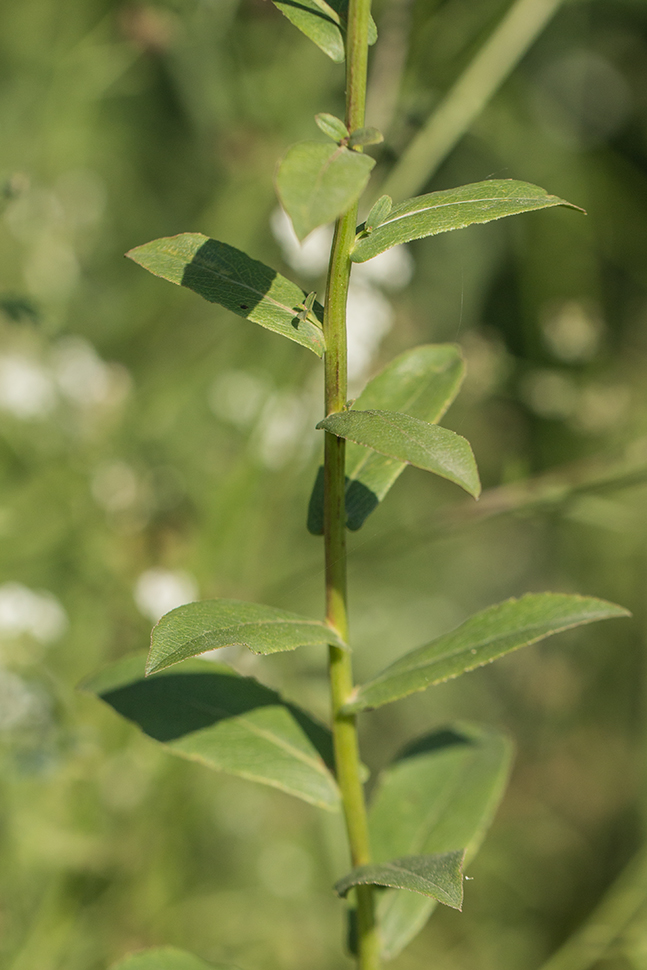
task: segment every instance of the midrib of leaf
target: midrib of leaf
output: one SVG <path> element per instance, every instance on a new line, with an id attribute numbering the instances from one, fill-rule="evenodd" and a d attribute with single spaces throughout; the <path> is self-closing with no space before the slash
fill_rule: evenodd
<path id="1" fill-rule="evenodd" d="M 481 647 L 491 644 L 498 639 L 502 640 L 512 636 L 516 636 L 537 629 L 540 624 L 536 623 L 520 627 L 506 634 L 495 635 L 481 640 L 471 647 L 462 646 L 449 651 L 412 666 L 403 667 L 396 673 L 414 672 L 439 661 L 449 659 L 468 651 L 476 651 Z M 548 631 L 550 633 L 558 633 L 578 626 L 585 622 L 585 617 Z M 387 673 L 386 670 L 383 676 L 370 683 L 374 684 L 386 677 Z M 536 637 L 525 642 L 529 645 L 536 641 Z M 427 649 L 428 645 L 420 648 L 421 651 Z M 598 614 L 591 614 L 592 618 Z"/>
<path id="2" fill-rule="evenodd" d="M 377 867 L 382 866 L 394 872 L 402 874 L 409 877 L 413 876 L 433 887 L 436 891 L 443 899 L 447 899 L 451 898 L 445 889 L 428 876 L 396 864 L 392 861 L 385 863 L 381 863 L 373 864 Z"/>
<path id="3" fill-rule="evenodd" d="M 339 16 L 329 5 L 321 0 L 312 0 L 319 7 L 319 11 L 315 10 L 303 4 L 296 2 L 296 0 L 280 0 L 284 5 L 294 7 L 314 16 L 318 16 L 323 20 L 330 22 L 339 27 L 341 23 Z"/>
<path id="4" fill-rule="evenodd" d="M 323 759 L 319 758 L 315 759 L 299 749 L 294 747 L 267 729 L 263 729 L 252 723 L 242 714 L 234 714 L 223 707 L 219 707 L 190 697 L 187 705 L 198 711 L 219 715 L 223 720 L 236 718 L 250 733 L 269 741 L 291 754 L 292 756 L 314 768 L 325 777 L 329 772 L 322 768 Z M 260 707 L 279 707 L 284 706 L 279 703 L 258 705 Z M 187 702 L 187 697 L 177 690 L 172 692 Z M 207 727 L 198 729 L 194 732 L 187 732 L 192 734 L 211 729 Z"/>
<path id="5" fill-rule="evenodd" d="M 387 220 L 375 229 L 377 230 L 389 225 L 391 225 L 408 217 L 423 213 L 429 212 L 446 207 L 455 206 L 466 205 L 483 202 L 526 202 L 543 201 L 535 197 L 509 196 L 511 197 L 492 197 L 464 199 L 434 204 L 410 210 Z M 557 198 L 549 195 L 543 200 Z"/>
<path id="6" fill-rule="evenodd" d="M 323 14 L 330 18 L 338 27 L 342 24 L 338 13 L 323 0 L 312 0 L 319 7 Z"/>
<path id="7" fill-rule="evenodd" d="M 332 164 L 335 159 L 344 151 L 343 146 L 338 146 L 336 150 L 330 155 L 325 163 L 321 167 L 315 181 L 314 194 L 319 192 L 321 182 L 325 173 Z"/>
<path id="8" fill-rule="evenodd" d="M 267 293 L 254 287 L 251 283 L 242 282 L 238 279 L 234 279 L 226 273 L 219 271 L 210 263 L 200 258 L 198 253 L 191 259 L 190 264 L 198 266 L 216 278 L 223 280 L 233 286 L 235 286 L 254 294 L 264 300 L 271 303 L 294 316 L 297 316 L 293 307 L 283 304 Z M 234 266 L 230 273 L 239 273 L 240 269 Z M 308 321 L 314 323 L 311 313 L 308 317 Z M 316 326 L 321 330 L 320 322 L 316 321 Z"/>
<path id="9" fill-rule="evenodd" d="M 399 425 L 397 421 L 389 417 L 385 417 L 383 411 L 380 417 L 384 422 L 392 427 L 408 441 L 419 446 L 425 446 L 425 442 L 420 443 L 420 440 L 407 430 L 402 429 Z M 412 463 L 405 459 L 405 463 Z M 418 420 L 422 422 L 422 419 L 415 419 L 413 420 Z M 431 427 L 435 427 L 435 425 L 430 425 Z M 390 458 L 395 456 L 386 456 Z M 429 422 L 425 422 L 423 423 L 430 424 Z M 395 459 L 401 461 L 403 459 Z M 414 416 L 406 415 L 410 417 Z M 378 450 L 375 447 L 374 450 Z"/>

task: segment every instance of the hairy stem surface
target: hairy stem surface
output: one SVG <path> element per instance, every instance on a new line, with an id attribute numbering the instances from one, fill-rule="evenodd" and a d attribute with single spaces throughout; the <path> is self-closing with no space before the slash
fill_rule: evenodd
<path id="1" fill-rule="evenodd" d="M 360 771 L 361 766 L 355 717 L 342 714 L 341 709 L 353 689 L 351 658 L 348 652 L 330 645 L 329 668 L 336 768 L 342 799 L 353 867 L 371 862 L 366 808 Z M 326 292 L 324 326 L 326 342 L 325 367 L 325 415 L 345 409 L 347 396 L 346 340 L 346 306 L 351 265 L 349 255 L 355 236 L 358 205 L 354 205 L 336 224 L 332 248 Z M 324 532 L 326 575 L 326 620 L 348 641 L 345 506 L 345 441 L 326 432 L 324 470 Z M 363 126 L 365 109 L 370 0 L 350 0 L 348 16 L 346 69 L 346 124 L 351 131 Z M 358 956 L 360 970 L 379 970 L 379 947 L 375 923 L 372 886 L 363 886 L 356 889 L 357 905 Z"/>

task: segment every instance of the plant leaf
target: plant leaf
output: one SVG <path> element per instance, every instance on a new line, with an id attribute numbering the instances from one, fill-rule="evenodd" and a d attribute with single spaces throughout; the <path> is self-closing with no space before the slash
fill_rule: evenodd
<path id="1" fill-rule="evenodd" d="M 181 606 L 164 615 L 153 629 L 146 673 L 152 673 L 209 650 L 226 646 L 241 645 L 258 654 L 266 654 L 295 649 L 300 646 L 333 644 L 346 647 L 336 632 L 324 623 L 288 611 L 250 602 L 223 599 L 191 603 Z"/>
<path id="2" fill-rule="evenodd" d="M 232 964 L 208 964 L 194 955 L 173 947 L 156 947 L 128 955 L 112 965 L 111 970 L 237 970 Z"/>
<path id="3" fill-rule="evenodd" d="M 286 17 L 295 26 L 311 40 L 336 63 L 342 63 L 345 58 L 344 40 L 340 27 L 340 21 L 338 13 L 331 6 L 328 13 L 323 5 L 315 0 L 273 0 L 274 4 Z"/>
<path id="4" fill-rule="evenodd" d="M 297 313 L 306 296 L 302 289 L 266 265 L 251 258 L 238 249 L 198 233 L 184 233 L 176 236 L 158 239 L 130 250 L 126 255 L 154 275 L 189 288 L 210 302 L 219 304 L 242 317 L 280 334 L 306 347 L 321 357 L 325 347 L 323 333 L 318 321 L 323 319 L 323 308 L 317 303 L 307 319 L 301 320 Z"/>
<path id="5" fill-rule="evenodd" d="M 465 368 L 459 347 L 452 344 L 420 345 L 395 358 L 371 380 L 353 406 L 353 410 L 385 410 L 402 412 L 433 424 L 440 420 L 458 393 L 464 377 Z M 346 445 L 346 523 L 348 528 L 354 531 L 360 528 L 368 516 L 384 498 L 407 465 L 350 441 Z M 309 503 L 307 528 L 313 534 L 323 534 L 323 469 L 320 468 Z"/>
<path id="6" fill-rule="evenodd" d="M 332 771 L 333 757 L 331 732 L 301 709 L 283 700 L 279 694 L 251 678 L 243 677 L 227 666 L 194 659 L 175 669 L 144 677 L 145 656 L 139 655 L 121 660 L 83 684 L 82 688 L 99 696 L 125 718 L 135 722 L 150 737 L 164 744 L 172 753 L 222 771 L 277 788 L 319 807 L 336 812 L 339 806 L 339 793 Z"/>
<path id="7" fill-rule="evenodd" d="M 334 141 L 338 143 L 344 139 L 349 138 L 349 132 L 344 122 L 332 114 L 323 112 L 315 115 L 316 123 L 320 130 Z"/>
<path id="8" fill-rule="evenodd" d="M 448 190 L 439 191 L 413 198 L 394 206 L 382 224 L 367 235 L 362 235 L 363 225 L 359 229 L 360 235 L 350 256 L 354 262 L 363 262 L 398 244 L 479 223 L 484 223 L 514 214 L 555 206 L 578 207 L 532 184 L 514 180 L 497 180 L 493 179 Z"/>
<path id="9" fill-rule="evenodd" d="M 460 675 L 492 661 L 512 651 L 573 627 L 603 619 L 630 615 L 626 609 L 600 599 L 560 593 L 525 594 L 520 599 L 511 599 L 477 613 L 451 632 L 405 655 L 357 690 L 355 697 L 344 708 L 350 713 L 377 707 Z"/>
<path id="10" fill-rule="evenodd" d="M 378 225 L 382 224 L 389 214 L 392 208 L 392 198 L 387 195 L 383 195 L 373 205 L 365 221 L 365 230 L 368 232 L 373 231 Z"/>
<path id="11" fill-rule="evenodd" d="M 336 883 L 335 890 L 341 896 L 345 896 L 352 887 L 359 885 L 375 885 L 407 890 L 427 896 L 458 910 L 462 909 L 463 889 L 462 865 L 464 852 L 459 851 L 435 855 L 409 856 L 382 863 L 358 867 Z"/>
<path id="12" fill-rule="evenodd" d="M 276 177 L 276 188 L 281 203 L 291 219 L 296 234 L 301 241 L 315 228 L 332 222 L 345 212 L 359 197 L 365 188 L 375 161 L 368 155 L 339 146 L 306 140 L 291 146 L 279 164 Z"/>
<path id="13" fill-rule="evenodd" d="M 469 443 L 462 437 L 449 430 L 400 412 L 380 410 L 355 411 L 351 410 L 331 414 L 315 427 L 373 449 L 381 454 L 432 472 L 459 485 L 476 498 L 480 493 L 480 483 L 474 457 Z"/>
<path id="14" fill-rule="evenodd" d="M 362 127 L 353 131 L 350 136 L 349 147 L 377 145 L 384 141 L 384 137 L 381 131 L 374 127 Z"/>
<path id="15" fill-rule="evenodd" d="M 499 732 L 464 723 L 459 723 L 437 731 L 409 745 L 380 776 L 369 811 L 369 825 L 373 855 L 377 862 L 402 855 L 443 853 L 466 847 L 466 865 L 474 858 L 489 827 L 506 787 L 512 760 L 512 745 L 508 737 Z M 379 896 L 377 910 L 383 958 L 394 959 L 424 926 L 436 905 L 435 901 L 416 894 L 387 890 Z"/>
<path id="16" fill-rule="evenodd" d="M 336 63 L 342 63 L 345 58 L 344 36 L 346 13 L 348 0 L 311 0 L 273 0 L 276 7 L 303 33 Z M 369 22 L 369 45 L 374 44 L 377 39 L 377 31 L 372 16 Z"/>

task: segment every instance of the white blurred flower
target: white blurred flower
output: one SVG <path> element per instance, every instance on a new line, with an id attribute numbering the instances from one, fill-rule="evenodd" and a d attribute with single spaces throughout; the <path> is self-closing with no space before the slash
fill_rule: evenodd
<path id="1" fill-rule="evenodd" d="M 189 573 L 178 571 L 172 571 L 161 568 L 152 568 L 141 574 L 136 583 L 134 593 L 134 598 L 140 613 L 155 623 L 165 614 L 178 607 L 194 601 L 198 598 L 198 587 L 194 578 Z"/>
<path id="2" fill-rule="evenodd" d="M 353 264 L 351 280 L 368 283 L 394 291 L 406 287 L 412 278 L 414 267 L 414 261 L 408 249 L 403 245 L 398 245 L 365 262 Z"/>
<path id="3" fill-rule="evenodd" d="M 16 417 L 23 419 L 39 418 L 44 417 L 51 412 L 56 402 L 55 389 L 49 373 L 39 362 L 19 354 L 8 354 L 0 357 L 0 408 L 11 413 Z"/>
<path id="4" fill-rule="evenodd" d="M 559 371 L 544 369 L 538 369 L 530 372 L 524 376 L 521 385 L 521 395 L 533 412 L 544 418 L 558 420 L 570 417 L 574 412 L 578 403 L 579 393 L 577 388 L 570 376 Z"/>
<path id="5" fill-rule="evenodd" d="M 75 286 L 81 273 L 74 250 L 70 244 L 55 234 L 43 234 L 34 245 L 27 259 L 24 272 L 28 288 L 31 294 L 43 300 L 64 298 Z"/>
<path id="6" fill-rule="evenodd" d="M 608 385 L 593 383 L 582 390 L 577 410 L 573 417 L 572 424 L 576 430 L 586 433 L 594 434 L 606 432 L 622 422 L 629 410 L 631 401 L 631 393 L 629 387 L 620 384 Z"/>
<path id="7" fill-rule="evenodd" d="M 67 614 L 58 600 L 49 591 L 34 591 L 20 583 L 10 582 L 0 585 L 0 637 L 7 639 L 25 634 L 29 634 L 42 644 L 47 644 L 59 638 L 67 627 Z"/>
<path id="8" fill-rule="evenodd" d="M 270 218 L 270 227 L 274 237 L 281 247 L 285 260 L 291 267 L 304 276 L 312 278 L 321 276 L 326 270 L 328 263 L 333 232 L 331 226 L 321 226 L 316 229 L 301 244 L 295 233 L 289 218 L 282 208 L 277 207 L 273 212 Z"/>
<path id="9" fill-rule="evenodd" d="M 570 300 L 550 308 L 545 312 L 542 327 L 545 340 L 553 354 L 560 359 L 567 362 L 578 362 L 590 360 L 597 352 L 602 334 L 603 326 L 599 316 L 578 300 Z"/>
<path id="10" fill-rule="evenodd" d="M 378 289 L 364 283 L 353 282 L 352 277 L 348 297 L 347 333 L 348 347 L 348 373 L 349 387 L 351 394 L 360 389 L 366 378 L 379 349 L 382 340 L 392 327 L 395 315 L 391 303 Z"/>
<path id="11" fill-rule="evenodd" d="M 107 195 L 105 183 L 97 173 L 86 169 L 74 169 L 66 172 L 58 178 L 55 186 L 57 198 L 63 209 L 65 220 L 71 229 L 82 228 L 97 223 L 101 218 L 106 207 Z"/>
<path id="12" fill-rule="evenodd" d="M 50 713 L 50 707 L 47 696 L 43 692 L 34 690 L 19 676 L 9 671 L 0 670 L 0 732 L 18 728 L 34 726 L 46 722 Z"/>
<path id="13" fill-rule="evenodd" d="M 216 416 L 238 427 L 244 427 L 250 424 L 257 414 L 263 401 L 267 396 L 269 390 L 267 382 L 243 370 L 230 370 L 222 373 L 216 378 L 209 389 L 208 400 L 211 409 Z"/>
<path id="14" fill-rule="evenodd" d="M 138 479 L 132 468 L 124 462 L 117 461 L 102 464 L 97 469 L 92 479 L 91 486 L 92 495 L 99 506 L 110 512 L 121 512 L 133 506 L 138 498 Z"/>
<path id="15" fill-rule="evenodd" d="M 61 393 L 77 406 L 89 406 L 105 402 L 110 395 L 110 367 L 100 358 L 91 344 L 79 337 L 67 337 L 58 342 L 53 353 L 53 371 Z"/>
<path id="16" fill-rule="evenodd" d="M 276 470 L 285 465 L 293 455 L 298 445 L 303 439 L 309 416 L 309 409 L 304 407 L 302 395 L 291 391 L 281 391 L 271 395 L 262 411 L 257 431 L 258 439 L 257 449 L 260 460 L 268 468 Z"/>

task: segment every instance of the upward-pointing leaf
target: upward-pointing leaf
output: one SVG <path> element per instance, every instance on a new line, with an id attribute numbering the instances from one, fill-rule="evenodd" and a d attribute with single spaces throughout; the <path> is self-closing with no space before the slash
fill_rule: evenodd
<path id="1" fill-rule="evenodd" d="M 208 964 L 191 954 L 173 947 L 156 947 L 131 954 L 112 965 L 111 970 L 237 970 L 233 965 L 227 964 Z"/>
<path id="2" fill-rule="evenodd" d="M 144 677 L 145 657 L 141 655 L 121 660 L 82 685 L 84 689 L 96 694 L 124 717 L 136 723 L 150 737 L 164 744 L 172 753 L 222 771 L 277 788 L 325 809 L 336 811 L 339 805 L 339 791 L 329 768 L 333 763 L 332 741 L 330 732 L 301 709 L 283 700 L 279 694 L 250 678 L 241 676 L 227 666 L 194 659 L 172 670 Z"/>
<path id="3" fill-rule="evenodd" d="M 480 483 L 474 457 L 469 443 L 462 437 L 447 429 L 398 412 L 377 410 L 358 411 L 352 410 L 331 414 L 315 427 L 371 448 L 400 462 L 406 462 L 434 473 L 459 485 L 476 498 L 480 493 Z"/>
<path id="4" fill-rule="evenodd" d="M 598 599 L 566 594 L 543 593 L 525 595 L 518 599 L 511 599 L 477 613 L 451 632 L 405 655 L 357 690 L 355 698 L 346 705 L 345 710 L 355 712 L 380 706 L 460 675 L 492 661 L 514 650 L 570 628 L 603 619 L 630 615 L 626 608 Z"/>
<path id="5" fill-rule="evenodd" d="M 158 239 L 130 250 L 126 255 L 154 275 L 191 289 L 209 302 L 219 304 L 238 315 L 280 334 L 306 347 L 321 357 L 325 347 L 323 333 L 318 321 L 323 319 L 323 308 L 317 303 L 306 319 L 300 319 L 299 312 L 306 296 L 303 290 L 268 266 L 251 258 L 238 249 L 198 233 L 185 233 L 172 237 Z"/>
<path id="6" fill-rule="evenodd" d="M 492 820 L 505 788 L 511 764 L 512 748 L 509 738 L 496 731 L 462 723 L 435 732 L 411 744 L 381 774 L 370 806 L 369 825 L 373 857 L 379 862 L 405 855 L 434 854 L 466 849 L 466 866 L 473 859 Z M 435 907 L 435 901 L 416 894 L 389 890 L 381 894 L 378 904 L 378 921 L 383 958 L 393 959 L 422 928 Z"/>
<path id="7" fill-rule="evenodd" d="M 350 258 L 356 262 L 363 262 L 399 244 L 432 235 L 528 211 L 556 206 L 565 206 L 575 209 L 580 208 L 531 184 L 514 180 L 489 180 L 483 182 L 465 185 L 454 189 L 439 191 L 413 198 L 394 206 L 384 221 L 368 234 L 363 234 L 363 225 Z"/>
<path id="8" fill-rule="evenodd" d="M 281 609 L 244 601 L 219 599 L 192 603 L 179 607 L 162 617 L 152 631 L 151 644 L 146 673 L 152 673 L 212 649 L 242 644 L 256 654 L 268 654 L 295 649 L 301 646 L 334 644 L 341 647 L 345 647 L 336 632 L 322 622 Z"/>
<path id="9" fill-rule="evenodd" d="M 433 424 L 440 420 L 458 393 L 464 376 L 465 368 L 459 348 L 454 344 L 420 345 L 395 358 L 371 380 L 353 405 L 353 410 L 385 410 L 402 412 Z M 384 498 L 407 465 L 349 440 L 346 447 L 346 523 L 349 529 L 358 530 L 368 516 Z M 308 530 L 314 534 L 323 534 L 323 469 L 320 469 L 308 508 Z"/>
<path id="10" fill-rule="evenodd" d="M 332 222 L 345 212 L 359 197 L 365 188 L 375 161 L 368 155 L 340 146 L 310 141 L 298 143 L 289 148 L 279 165 L 276 177 L 277 193 L 284 208 L 291 218 L 296 235 L 302 240 L 315 228 Z"/>
<path id="11" fill-rule="evenodd" d="M 346 15 L 348 0 L 277 0 L 273 0 L 277 8 L 300 30 L 334 61 L 340 64 L 345 59 L 344 36 Z M 378 36 L 372 16 L 369 23 L 369 44 L 374 44 Z"/>

